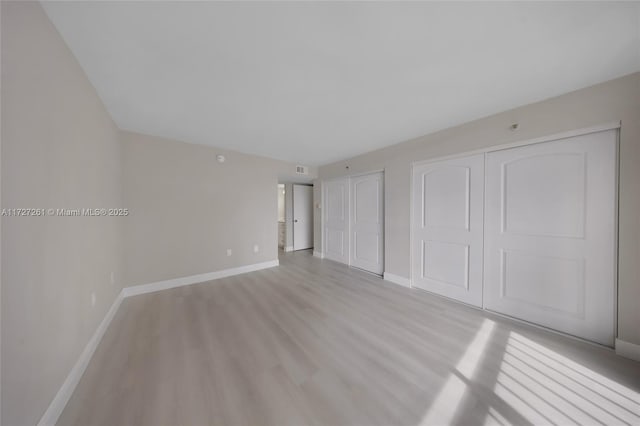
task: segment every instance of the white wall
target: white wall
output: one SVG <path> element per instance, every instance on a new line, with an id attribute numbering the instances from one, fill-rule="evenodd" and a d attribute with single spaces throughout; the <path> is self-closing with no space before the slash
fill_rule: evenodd
<path id="1" fill-rule="evenodd" d="M 2 156 L 2 208 L 101 208 L 122 207 L 121 152 L 118 131 L 83 71 L 37 2 L 1 2 L 2 119 L 1 126 Z M 2 287 L 1 291 L 2 389 L 2 425 L 32 425 L 38 422 L 122 287 L 122 218 L 94 217 L 2 217 Z M 95 306 L 90 305 L 92 292 L 97 297 Z M 110 277 L 112 270 L 115 274 L 115 283 L 111 284 Z"/>
<path id="2" fill-rule="evenodd" d="M 410 277 L 410 171 L 412 162 L 479 149 L 511 142 L 515 142 L 620 120 L 622 124 L 620 135 L 619 262 L 619 338 L 640 345 L 640 310 L 636 307 L 640 296 L 640 166 L 640 72 L 540 102 L 508 111 L 369 153 L 321 167 L 318 174 L 321 179 L 385 168 L 385 271 L 406 278 Z M 316 251 L 322 245 L 319 231 L 316 235 Z M 511 124 L 516 122 L 521 125 L 515 133 L 509 129 Z"/>
<path id="3" fill-rule="evenodd" d="M 199 274 L 277 258 L 277 198 L 274 189 L 279 179 L 296 179 L 294 164 L 122 131 L 117 129 L 85 74 L 37 2 L 1 2 L 2 105 L 1 144 L 1 208 L 129 208 L 131 215 L 125 218 L 93 217 L 2 217 L 1 302 L 1 425 L 36 425 L 51 402 L 123 286 Z M 221 165 L 214 158 L 221 152 L 228 160 Z M 255 243 L 261 247 L 258 255 L 252 252 Z M 233 256 L 226 257 L 226 248 L 233 248 Z M 315 167 L 308 178 L 315 178 Z M 92 307 L 92 293 L 97 299 Z"/>
<path id="4" fill-rule="evenodd" d="M 295 165 L 271 159 L 129 132 L 122 132 L 124 155 L 124 190 L 125 204 L 132 211 L 125 224 L 125 275 L 127 285 L 137 285 L 210 272 L 268 261 L 277 259 L 277 197 L 276 188 L 279 176 L 295 172 Z M 225 163 L 218 163 L 215 158 L 220 153 L 226 157 Z M 254 243 L 261 247 L 258 253 L 253 252 Z M 229 258 L 225 253 L 229 247 L 233 253 Z"/>

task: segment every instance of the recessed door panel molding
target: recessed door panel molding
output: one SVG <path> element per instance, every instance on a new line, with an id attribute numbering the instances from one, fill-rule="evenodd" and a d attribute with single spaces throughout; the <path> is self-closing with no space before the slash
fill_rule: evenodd
<path id="1" fill-rule="evenodd" d="M 546 154 L 517 157 L 512 161 L 508 161 L 502 164 L 501 179 L 502 232 L 529 235 L 539 235 L 561 237 L 583 238 L 586 209 L 585 201 L 586 193 L 586 152 L 552 152 Z M 556 178 L 562 176 L 561 181 Z"/>
<path id="2" fill-rule="evenodd" d="M 378 233 L 358 232 L 360 233 L 354 233 L 353 245 L 354 249 L 353 257 L 354 263 L 354 267 L 356 262 L 364 262 L 373 263 L 376 265 L 380 265 L 381 261 L 380 254 Z M 376 273 L 378 268 L 376 266 Z"/>
<path id="3" fill-rule="evenodd" d="M 384 176 L 382 172 L 350 177 L 351 187 L 351 204 L 352 208 L 350 225 L 351 231 L 351 265 L 377 274 L 382 274 L 384 270 L 384 202 L 383 198 Z"/>
<path id="4" fill-rule="evenodd" d="M 483 226 L 484 156 L 480 154 L 413 166 L 412 285 L 448 297 L 476 306 L 482 306 Z"/>
<path id="5" fill-rule="evenodd" d="M 422 199 L 431 200 L 423 208 L 423 227 L 440 228 L 469 229 L 470 173 L 470 168 L 465 166 L 450 166 L 435 169 L 423 175 L 423 183 L 424 193 Z"/>
<path id="6" fill-rule="evenodd" d="M 559 316 L 566 316 L 583 319 L 584 315 L 585 283 L 585 263 L 583 258 L 567 258 L 548 256 L 508 250 L 501 250 L 500 298 L 518 303 L 527 304 L 534 308 L 549 312 Z M 554 280 L 540 279 L 541 271 L 548 277 L 554 277 Z M 530 291 L 535 287 L 536 291 Z"/>
<path id="7" fill-rule="evenodd" d="M 434 281 L 446 285 L 456 286 L 468 291 L 469 287 L 469 245 L 435 241 L 423 241 L 422 262 L 422 269 L 421 278 Z"/>
<path id="8" fill-rule="evenodd" d="M 610 346 L 614 343 L 615 312 L 616 176 L 616 156 L 617 130 L 609 130 L 554 141 L 491 152 L 486 155 L 484 305 L 488 309 Z"/>
<path id="9" fill-rule="evenodd" d="M 323 211 L 324 245 L 324 257 L 336 261 L 349 264 L 349 182 L 348 178 L 342 178 L 323 182 L 323 197 L 325 201 Z"/>

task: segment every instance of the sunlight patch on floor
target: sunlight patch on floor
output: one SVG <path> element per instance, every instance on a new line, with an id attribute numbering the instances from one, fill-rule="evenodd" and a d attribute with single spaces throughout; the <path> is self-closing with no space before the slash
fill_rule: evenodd
<path id="1" fill-rule="evenodd" d="M 640 424 L 640 394 L 573 361 L 517 333 L 511 332 L 507 343 L 494 390 L 497 395 L 527 420 L 535 424 L 547 423 L 566 424 L 620 424 L 635 425 Z M 488 413 L 486 421 L 492 423 L 493 419 Z"/>
<path id="2" fill-rule="evenodd" d="M 421 421 L 421 425 L 449 424 L 453 419 L 460 403 L 463 399 L 467 388 L 466 384 L 456 374 L 451 374 L 443 387 L 440 391 L 426 414 Z M 492 334 L 495 326 L 495 322 L 485 319 L 482 325 L 474 337 L 473 341 L 469 344 L 464 354 L 456 366 L 456 371 L 468 379 L 472 379 L 475 372 L 485 351 Z"/>
<path id="3" fill-rule="evenodd" d="M 487 417 L 484 422 L 484 426 L 505 426 L 511 424 L 502 414 L 492 407 L 488 407 Z"/>
<path id="4" fill-rule="evenodd" d="M 504 350 L 502 361 L 497 372 L 494 393 L 499 400 L 501 407 L 488 406 L 484 425 L 507 425 L 525 420 L 533 424 L 547 424 L 578 425 L 593 424 L 640 425 L 640 397 L 639 393 L 515 332 L 510 332 Z M 445 425 L 453 422 L 468 389 L 466 381 L 473 381 L 487 349 L 496 325 L 493 321 L 485 319 L 453 371 L 449 376 L 421 421 L 419 425 Z M 516 413 L 519 418 L 509 419 Z M 504 411 L 507 405 L 510 411 Z"/>

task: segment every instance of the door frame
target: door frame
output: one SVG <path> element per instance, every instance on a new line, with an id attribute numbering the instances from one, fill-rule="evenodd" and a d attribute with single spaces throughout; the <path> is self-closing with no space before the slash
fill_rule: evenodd
<path id="1" fill-rule="evenodd" d="M 415 161 L 410 163 L 409 184 L 410 203 L 409 208 L 410 217 L 409 260 L 409 288 L 418 288 L 413 285 L 413 268 L 415 261 L 413 254 L 414 234 L 414 213 L 413 180 L 415 167 L 426 164 L 432 163 L 479 154 L 485 155 L 485 166 L 487 153 L 508 149 L 554 141 L 611 130 L 616 130 L 616 161 L 614 221 L 614 260 L 615 270 L 613 279 L 614 287 L 614 335 L 617 341 L 618 335 L 618 304 L 619 237 L 620 157 L 620 136 L 621 120 L 601 124 L 519 141 L 500 144 L 478 149 L 434 157 L 428 159 Z M 469 307 L 524 323 L 599 346 L 603 345 L 542 326 L 484 309 L 484 300 L 482 307 L 464 304 Z M 451 299 L 447 299 L 459 303 L 464 303 Z M 444 297 L 433 293 L 436 297 Z M 486 186 L 486 172 L 484 185 Z"/>
<path id="2" fill-rule="evenodd" d="M 347 229 L 349 249 L 348 252 L 348 260 L 347 265 L 351 267 L 351 192 L 350 187 L 352 178 L 377 173 L 383 173 L 383 178 L 382 182 L 383 186 L 383 199 L 382 203 L 383 219 L 383 228 L 382 237 L 384 246 L 383 251 L 383 272 L 381 276 L 384 276 L 384 270 L 386 270 L 386 217 L 386 204 L 385 183 L 386 175 L 385 168 L 380 168 L 367 171 L 323 179 L 320 180 L 321 208 L 320 233 L 321 231 L 321 243 L 322 249 L 319 253 L 319 258 L 324 258 L 326 246 L 325 235 L 325 215 L 327 198 L 326 195 L 326 184 L 338 180 L 347 179 L 349 191 L 348 198 L 348 214 Z"/>

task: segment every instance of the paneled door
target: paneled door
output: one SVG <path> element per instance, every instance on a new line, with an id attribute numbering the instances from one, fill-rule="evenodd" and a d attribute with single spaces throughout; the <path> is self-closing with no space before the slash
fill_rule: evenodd
<path id="1" fill-rule="evenodd" d="M 413 166 L 412 285 L 471 305 L 482 306 L 483 226 L 484 156 L 482 154 Z"/>
<path id="2" fill-rule="evenodd" d="M 616 149 L 617 131 L 612 130 L 488 153 L 486 159 L 485 254 L 485 308 L 610 346 L 614 343 L 616 211 Z"/>
<path id="3" fill-rule="evenodd" d="M 384 210 L 383 193 L 384 177 L 383 172 L 368 174 L 351 177 L 351 221 L 350 225 L 351 233 L 351 265 L 358 268 L 377 274 L 382 274 L 384 270 Z"/>
<path id="4" fill-rule="evenodd" d="M 313 247 L 313 186 L 307 185 L 293 184 L 293 242 L 294 240 L 293 249 L 298 250 L 308 249 Z"/>
<path id="5" fill-rule="evenodd" d="M 325 258 L 344 263 L 349 264 L 349 182 L 348 178 L 343 178 L 323 182 L 324 202 L 323 212 L 324 218 L 323 222 L 324 228 L 324 245 L 323 249 Z"/>

